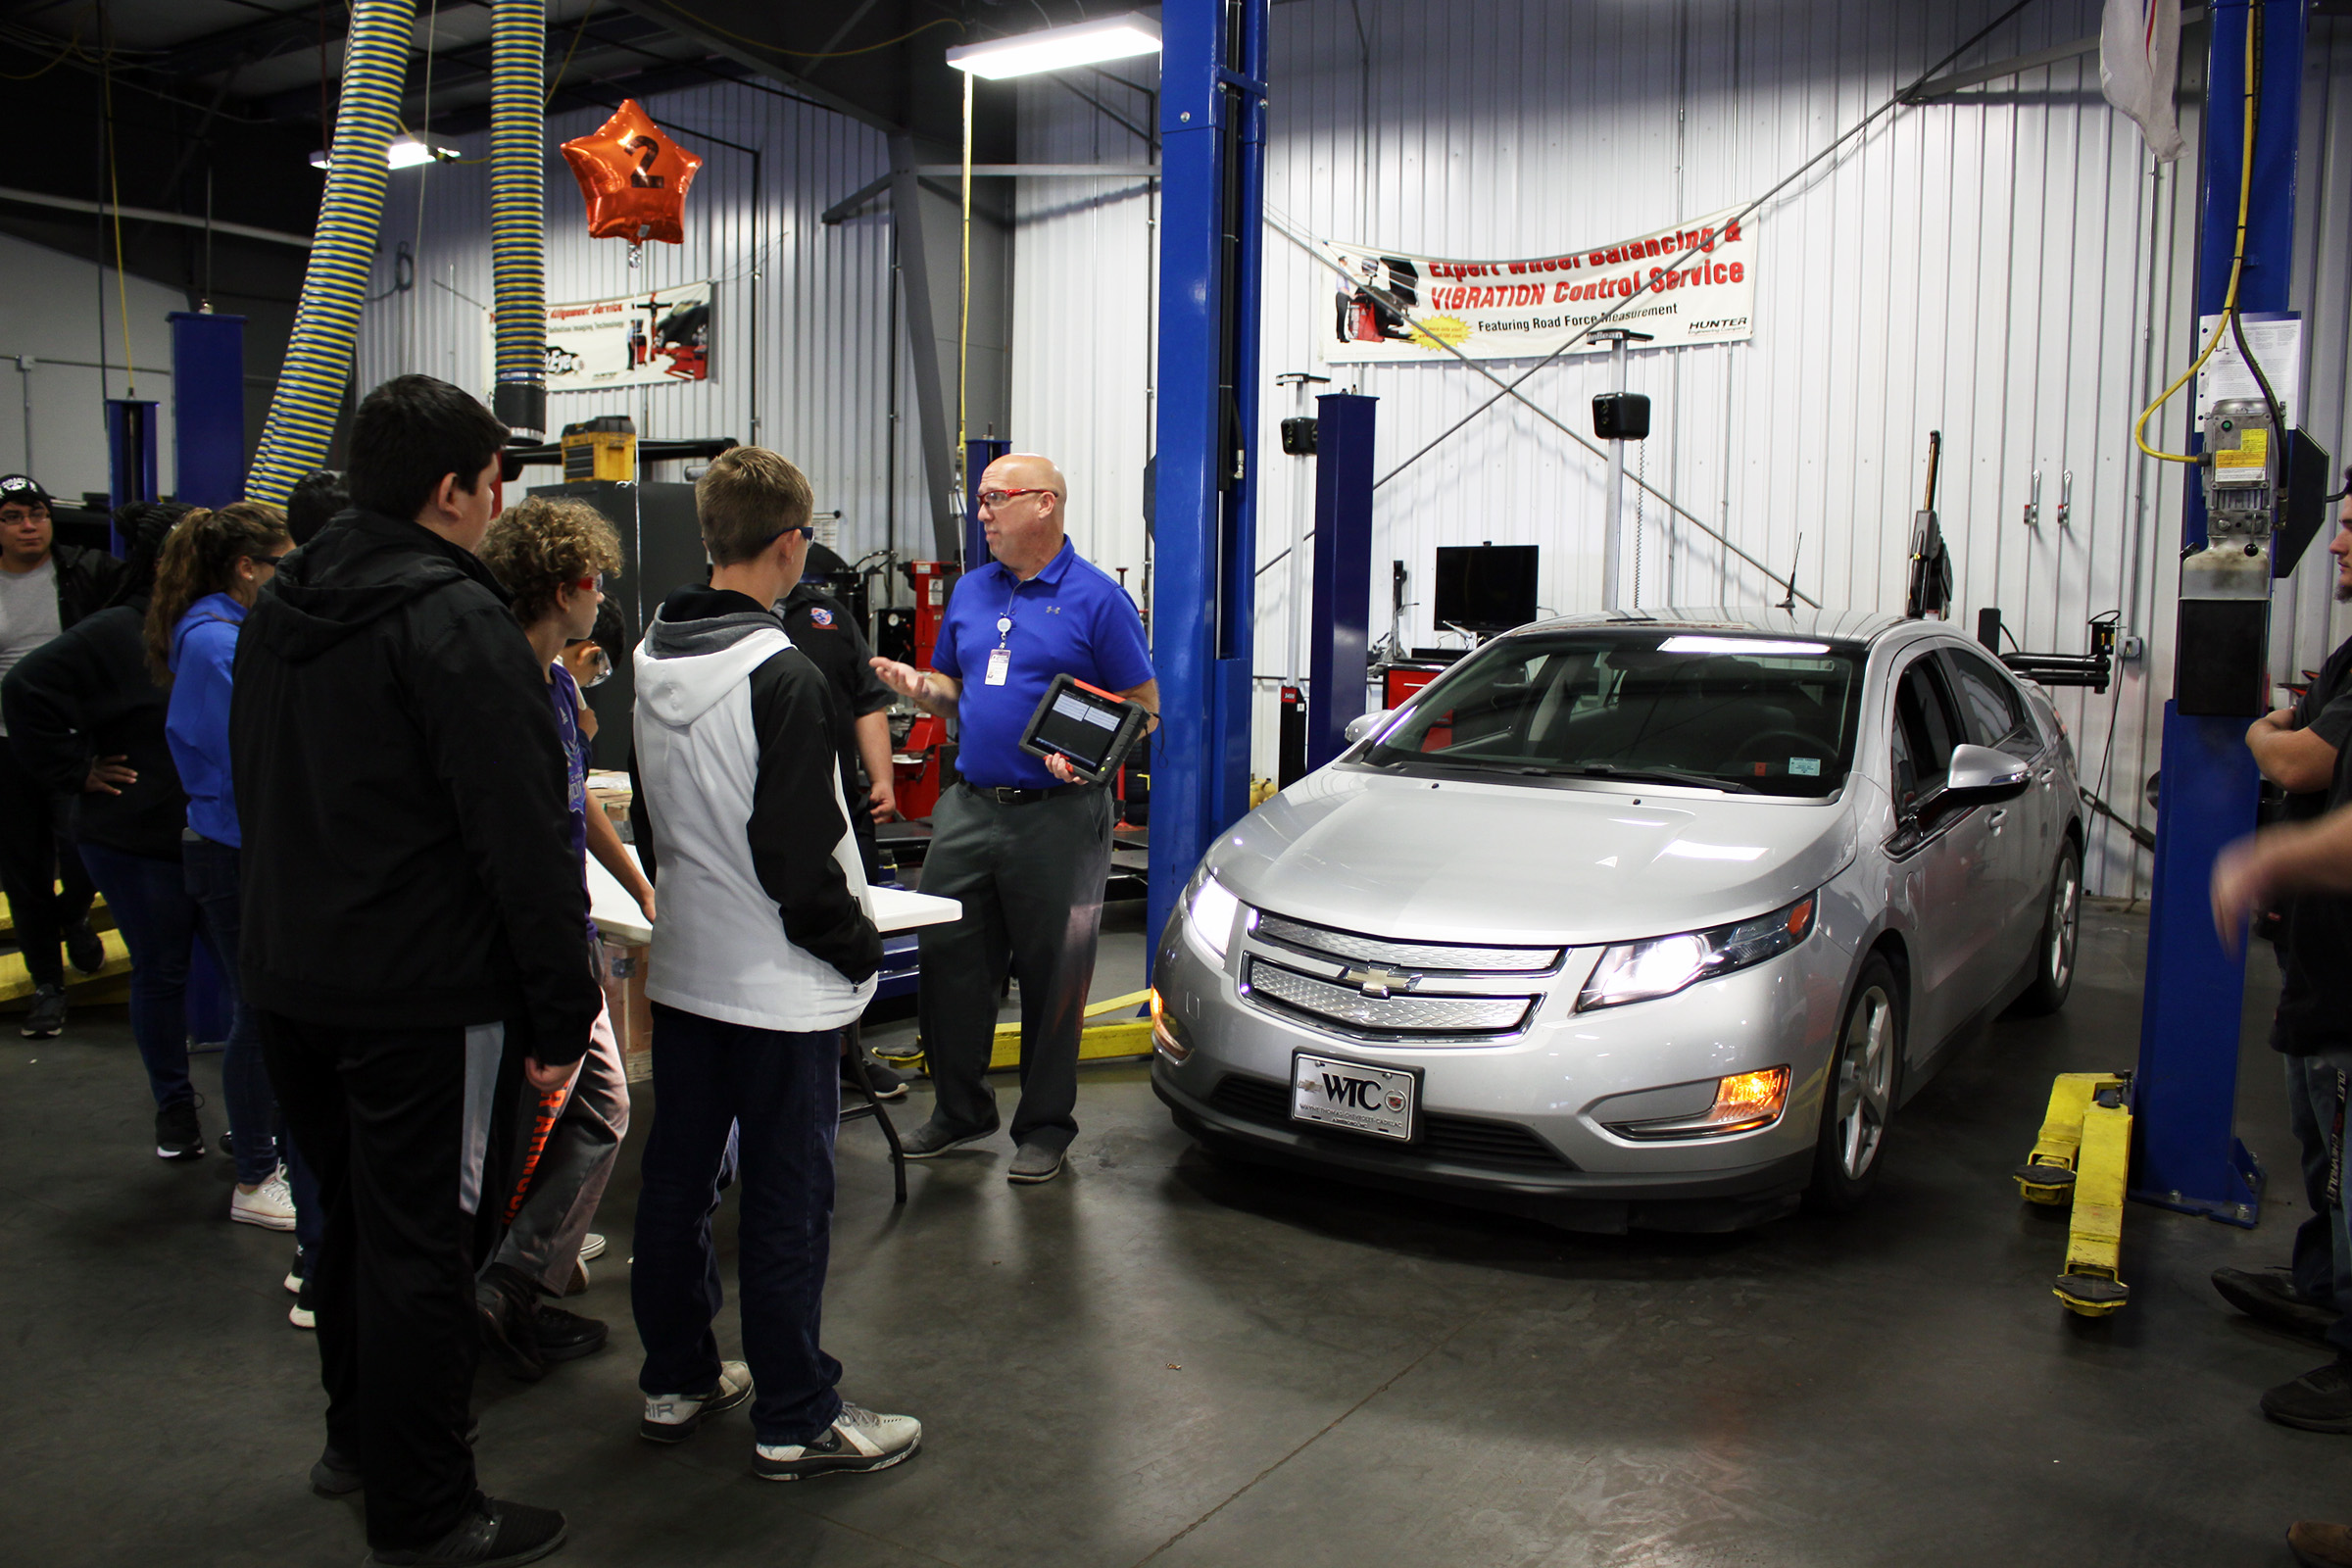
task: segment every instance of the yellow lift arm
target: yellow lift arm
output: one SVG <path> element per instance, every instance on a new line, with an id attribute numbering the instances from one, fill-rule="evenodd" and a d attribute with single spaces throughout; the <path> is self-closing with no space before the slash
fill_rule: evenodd
<path id="1" fill-rule="evenodd" d="M 2054 1293 L 2068 1310 L 2086 1316 L 2109 1316 L 2127 1303 L 2131 1290 L 2120 1278 L 2122 1223 L 2128 1177 L 2132 1119 L 2129 1073 L 2075 1073 L 2059 1075 L 2054 1082 L 2045 1119 L 2032 1153 L 2012 1174 L 2027 1200 L 2046 1205 L 2073 1203 L 2065 1268 L 2054 1284 Z"/>

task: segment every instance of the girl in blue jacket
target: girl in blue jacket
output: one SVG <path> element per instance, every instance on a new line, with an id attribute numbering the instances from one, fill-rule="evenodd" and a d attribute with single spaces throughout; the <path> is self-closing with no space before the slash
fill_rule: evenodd
<path id="1" fill-rule="evenodd" d="M 215 511 L 193 512 L 177 525 L 163 550 L 145 630 L 151 673 L 171 692 L 165 733 L 189 802 L 181 854 L 190 896 L 194 898 L 234 998 L 233 1021 L 221 1063 L 238 1187 L 231 1218 L 297 1231 L 298 1253 L 287 1287 L 300 1291 L 320 1226 L 315 1186 L 297 1153 L 276 1129 L 275 1101 L 257 1028 L 238 988 L 240 830 L 228 760 L 231 678 L 240 622 L 293 544 L 281 513 L 273 507 L 242 502 Z M 261 1215 L 255 1200 L 274 1186 L 282 1153 L 287 1170 L 288 1216 Z M 314 1326 L 307 1303 L 299 1298 L 289 1317 L 299 1327 Z"/>

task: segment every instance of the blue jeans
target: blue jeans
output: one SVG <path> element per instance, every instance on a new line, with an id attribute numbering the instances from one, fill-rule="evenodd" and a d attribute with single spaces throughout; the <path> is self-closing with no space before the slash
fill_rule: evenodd
<path id="1" fill-rule="evenodd" d="M 191 834 L 182 840 L 185 888 L 200 911 L 201 927 L 217 957 L 233 1009 L 222 1060 L 223 1095 L 232 1135 L 237 1180 L 249 1186 L 269 1179 L 282 1156 L 297 1210 L 296 1243 L 306 1257 L 315 1256 L 323 1221 L 316 1178 L 292 1141 L 283 1131 L 256 1018 L 242 1000 L 238 969 L 241 934 L 241 850 Z"/>
<path id="2" fill-rule="evenodd" d="M 633 1312 L 646 1353 L 639 1386 L 647 1395 L 705 1393 L 714 1388 L 721 1366 L 711 1325 L 724 1298 L 709 1224 L 730 1129 L 740 1125 L 739 1275 L 743 1345 L 758 1392 L 751 1412 L 757 1442 L 771 1445 L 801 1444 L 820 1436 L 838 1415 L 840 1364 L 821 1349 L 819 1333 L 834 1188 L 833 1151 L 839 1112 L 840 1032 L 786 1033 L 725 1023 L 655 1004 L 653 1064 L 655 1114 L 643 1160 L 631 1267 Z"/>
<path id="3" fill-rule="evenodd" d="M 76 846 L 89 876 L 114 915 L 132 963 L 128 1008 L 133 1033 L 158 1107 L 195 1100 L 188 1074 L 184 1004 L 188 967 L 199 921 L 195 904 L 186 891 L 182 864 L 85 842 Z"/>
<path id="4" fill-rule="evenodd" d="M 2344 1113 L 2341 1085 L 2352 1070 L 2352 1052 L 2329 1051 L 2284 1057 L 2290 1124 L 2300 1148 L 2302 1172 L 2309 1214 L 2293 1238 L 2292 1276 L 2296 1291 L 2310 1300 L 2332 1305 L 2342 1314 L 2326 1336 L 2341 1357 L 2352 1361 L 2352 1216 L 2348 1216 L 2340 1176 Z"/>

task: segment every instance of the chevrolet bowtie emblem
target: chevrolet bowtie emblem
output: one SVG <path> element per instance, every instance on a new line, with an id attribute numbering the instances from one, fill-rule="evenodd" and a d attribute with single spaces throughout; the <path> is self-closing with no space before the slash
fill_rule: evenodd
<path id="1" fill-rule="evenodd" d="M 1340 974 L 1339 983 L 1358 988 L 1365 997 L 1386 1000 L 1396 993 L 1409 991 L 1420 981 L 1421 975 L 1370 968 L 1350 968 Z"/>

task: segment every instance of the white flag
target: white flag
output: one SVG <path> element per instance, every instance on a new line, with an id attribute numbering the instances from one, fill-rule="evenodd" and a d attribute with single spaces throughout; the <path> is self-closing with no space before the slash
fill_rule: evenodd
<path id="1" fill-rule="evenodd" d="M 2151 152 L 2160 161 L 2176 161 L 2183 150 L 2175 102 L 2180 22 L 2179 0 L 2105 0 L 2100 44 L 2100 70 L 2103 94 L 2114 107 L 2136 122 Z"/>

